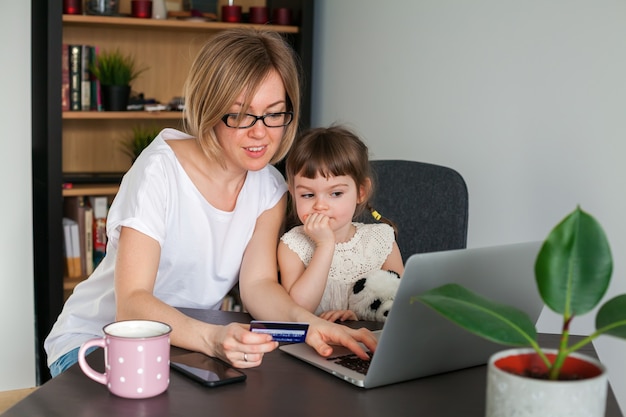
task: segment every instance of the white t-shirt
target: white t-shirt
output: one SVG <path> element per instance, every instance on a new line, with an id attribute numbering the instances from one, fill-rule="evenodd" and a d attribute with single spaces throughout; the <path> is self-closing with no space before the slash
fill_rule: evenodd
<path id="1" fill-rule="evenodd" d="M 115 320 L 114 271 L 119 237 L 122 226 L 133 228 L 155 239 L 162 247 L 153 295 L 167 304 L 177 307 L 218 309 L 222 299 L 237 282 L 243 254 L 254 230 L 257 218 L 265 211 L 275 206 L 287 190 L 283 177 L 274 167 L 268 166 L 258 171 L 249 171 L 233 212 L 220 211 L 209 204 L 192 182 L 176 158 L 175 154 L 165 140 L 188 139 L 188 135 L 173 129 L 164 129 L 142 153 L 124 177 L 118 193 L 111 206 L 107 219 L 107 254 L 91 276 L 76 287 L 44 343 L 49 365 L 63 355 L 89 339 L 101 336 L 103 326 Z"/>

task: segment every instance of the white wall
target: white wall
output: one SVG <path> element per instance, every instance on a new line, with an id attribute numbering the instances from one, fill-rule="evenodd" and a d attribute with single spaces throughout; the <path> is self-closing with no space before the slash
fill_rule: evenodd
<path id="1" fill-rule="evenodd" d="M 0 137 L 0 178 L 2 182 L 2 202 L 0 206 L 0 218 L 2 222 L 0 237 L 0 327 L 2 333 L 0 348 L 0 391 L 34 386 L 36 381 L 33 266 L 32 229 L 31 144 L 31 94 L 30 1 L 0 1 L 0 56 L 4 57 L 0 73 L 0 125 L 3 131 Z"/>
<path id="2" fill-rule="evenodd" d="M 626 292 L 626 29 L 626 2 L 615 0 L 535 0 L 523 1 L 489 0 L 399 0 L 382 2 L 378 0 L 320 0 L 316 2 L 313 85 L 313 125 L 344 122 L 361 134 L 370 147 L 373 159 L 413 159 L 450 166 L 458 170 L 467 181 L 470 196 L 469 247 L 543 239 L 554 225 L 579 204 L 598 219 L 608 233 L 615 260 L 613 281 L 609 290 L 611 295 Z M 594 343 L 603 361 L 609 367 L 611 384 L 622 409 L 626 411 L 626 341 L 603 336 Z M 558 333 L 560 324 L 553 314 L 544 312 L 538 326 L 541 331 Z M 586 334 L 593 328 L 593 314 L 574 320 L 574 333 Z"/>

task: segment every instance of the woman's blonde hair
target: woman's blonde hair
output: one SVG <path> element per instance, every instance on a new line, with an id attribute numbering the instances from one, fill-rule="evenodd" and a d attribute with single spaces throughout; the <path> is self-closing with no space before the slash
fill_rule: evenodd
<path id="1" fill-rule="evenodd" d="M 203 151 L 210 160 L 220 161 L 221 149 L 213 128 L 229 110 L 241 93 L 245 94 L 241 112 L 246 112 L 255 93 L 260 85 L 272 71 L 276 71 L 283 81 L 286 93 L 287 111 L 293 111 L 294 115 L 293 121 L 285 129 L 284 135 L 278 148 L 270 163 L 276 163 L 284 157 L 292 144 L 298 127 L 300 104 L 300 71 L 299 60 L 290 45 L 277 33 L 245 28 L 221 31 L 209 40 L 202 48 L 192 64 L 184 89 L 185 104 L 184 115 L 185 130 L 197 139 Z"/>

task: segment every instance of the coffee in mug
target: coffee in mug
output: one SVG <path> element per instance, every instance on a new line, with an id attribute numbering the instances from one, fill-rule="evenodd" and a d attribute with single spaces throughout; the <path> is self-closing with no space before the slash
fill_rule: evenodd
<path id="1" fill-rule="evenodd" d="M 149 398 L 160 394 L 167 390 L 169 382 L 170 337 L 171 327 L 164 323 L 147 320 L 129 320 L 110 323 L 103 328 L 104 337 L 89 340 L 81 345 L 78 355 L 80 367 L 88 377 L 102 384 L 106 385 L 111 393 L 124 398 Z M 105 373 L 96 372 L 87 362 L 85 356 L 87 350 L 92 347 L 104 347 Z"/>

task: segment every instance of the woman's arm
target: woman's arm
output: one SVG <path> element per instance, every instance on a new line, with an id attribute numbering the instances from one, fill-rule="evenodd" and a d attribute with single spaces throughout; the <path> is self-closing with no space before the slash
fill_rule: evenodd
<path id="1" fill-rule="evenodd" d="M 171 343 L 180 347 L 218 357 L 240 367 L 248 367 L 260 364 L 263 354 L 274 349 L 278 345 L 268 336 L 248 332 L 247 326 L 235 324 L 227 326 L 212 325 L 191 318 L 153 296 L 153 292 L 160 256 L 160 246 L 156 240 L 132 228 L 122 227 L 119 241 L 115 272 L 116 320 L 137 319 L 159 320 L 172 326 Z M 247 353 L 246 362 L 242 353 Z"/>
<path id="2" fill-rule="evenodd" d="M 277 253 L 278 236 L 286 208 L 286 194 L 276 205 L 262 214 L 257 220 L 253 235 L 244 253 L 240 273 L 239 283 L 242 299 L 247 310 L 256 318 L 260 319 L 275 320 L 279 318 L 285 321 L 291 314 L 291 309 L 295 305 L 282 286 L 278 283 L 277 262 Z"/>

